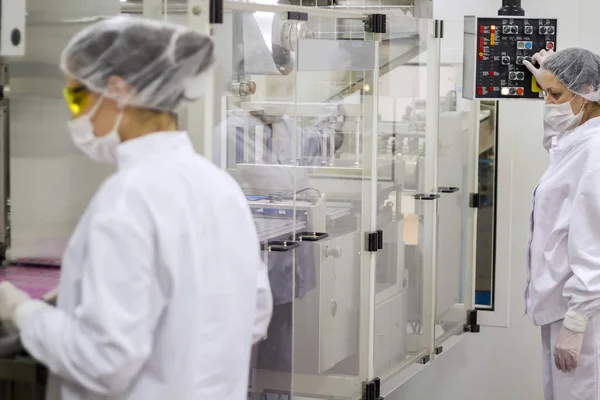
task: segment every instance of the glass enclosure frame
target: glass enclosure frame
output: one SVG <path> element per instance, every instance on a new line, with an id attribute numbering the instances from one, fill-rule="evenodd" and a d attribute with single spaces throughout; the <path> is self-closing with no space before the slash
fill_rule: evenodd
<path id="1" fill-rule="evenodd" d="M 387 13 L 388 30 L 385 34 L 364 32 L 360 40 L 376 42 L 376 67 L 362 72 L 362 93 L 361 137 L 355 144 L 361 147 L 362 167 L 353 172 L 360 183 L 360 215 L 357 236 L 360 243 L 357 253 L 360 273 L 358 348 L 357 373 L 352 376 L 332 373 L 312 374 L 296 372 L 302 369 L 298 361 L 292 361 L 292 370 L 286 373 L 259 370 L 252 378 L 256 391 L 315 397 L 360 398 L 364 383 L 376 377 L 391 378 L 414 365 L 424 362 L 435 356 L 438 347 L 451 336 L 462 332 L 462 326 L 466 321 L 466 311 L 471 305 L 470 298 L 456 306 L 452 319 L 455 324 L 450 334 L 443 335 L 436 340 L 437 306 L 438 231 L 440 218 L 438 204 L 438 150 L 440 114 L 440 53 L 443 40 L 436 34 L 440 32 L 440 22 L 432 20 L 416 20 L 393 9 L 369 8 L 368 12 Z M 424 51 L 425 65 L 421 80 L 426 81 L 426 92 L 419 94 L 427 99 L 424 116 L 423 153 L 422 167 L 426 172 L 418 187 L 408 191 L 404 186 L 396 190 L 401 196 L 413 198 L 414 213 L 418 216 L 416 259 L 421 274 L 417 294 L 420 300 L 418 335 L 411 335 L 408 320 L 404 322 L 407 328 L 407 349 L 413 348 L 404 359 L 391 364 L 384 370 L 378 370 L 375 347 L 379 332 L 376 323 L 377 307 L 393 291 L 377 291 L 377 278 L 378 262 L 385 254 L 381 251 L 367 251 L 368 235 L 382 229 L 378 206 L 381 202 L 381 186 L 399 179 L 395 174 L 400 170 L 395 167 L 386 169 L 380 166 L 381 116 L 380 73 L 387 68 L 380 54 L 387 50 L 383 46 L 391 23 L 403 20 L 416 22 L 418 39 Z M 228 100 L 222 91 L 241 90 L 240 82 L 232 89 L 229 77 L 224 78 L 218 69 L 204 99 L 180 116 L 180 122 L 187 128 L 198 151 L 211 160 L 220 159 L 220 167 L 229 167 L 222 159 L 229 153 L 216 145 L 219 135 L 203 134 L 212 131 L 230 116 Z M 358 10 L 233 2 L 224 2 L 225 13 L 269 13 L 282 15 L 288 12 L 299 12 L 308 14 L 308 22 L 319 19 L 343 20 L 360 22 L 368 19 L 367 9 Z M 286 114 L 293 122 L 291 130 L 291 143 L 299 143 L 307 106 L 299 94 L 311 78 L 300 79 L 299 60 L 294 59 L 292 68 L 298 70 L 293 92 Z M 207 1 L 187 0 L 187 25 L 201 32 L 212 33 L 219 47 L 219 38 L 224 28 L 221 24 L 209 25 L 207 13 L 197 11 L 206 9 Z M 297 194 L 299 177 L 305 169 L 296 163 L 288 166 L 294 177 L 290 210 L 294 221 L 303 209 Z M 463 294 L 471 292 L 470 266 L 465 266 L 461 281 Z M 306 323 L 299 314 L 299 300 L 294 300 L 291 313 L 293 323 L 299 326 Z M 324 30 L 325 35 L 311 38 L 294 37 L 290 41 L 297 51 L 302 40 L 329 39 L 330 31 Z M 399 237 L 391 238 L 386 231 L 383 240 L 386 246 L 404 246 L 404 239 Z M 404 205 L 395 204 L 400 208 L 396 233 L 403 234 Z M 310 173 L 330 179 L 331 169 L 321 167 Z M 404 280 L 409 281 L 407 273 L 397 268 L 395 286 Z M 155 17 L 160 13 L 155 7 L 144 4 L 144 11 Z M 293 249 L 293 270 L 299 269 L 297 249 Z M 293 237 L 297 236 L 303 228 L 294 226 Z M 403 262 L 407 263 L 405 255 L 396 249 L 396 258 L 404 256 Z M 233 63 L 235 56 L 227 53 L 226 60 Z M 220 135 L 227 135 L 226 128 L 220 127 Z M 292 150 L 293 159 L 298 159 L 297 150 Z M 301 350 L 294 341 L 294 353 Z M 266 254 L 270 246 L 264 246 Z"/>
<path id="2" fill-rule="evenodd" d="M 378 82 L 364 98 L 372 101 L 375 111 L 368 123 L 369 115 L 364 115 L 362 146 L 363 167 L 361 172 L 362 182 L 360 269 L 360 289 L 359 372 L 355 377 L 330 375 L 314 375 L 292 372 L 291 393 L 308 396 L 334 396 L 348 398 L 359 396 L 362 384 L 377 376 L 389 378 L 416 364 L 435 356 L 436 350 L 451 336 L 461 333 L 466 320 L 467 310 L 471 305 L 470 295 L 462 296 L 465 301 L 456 305 L 452 319 L 454 325 L 449 333 L 436 338 L 437 309 L 436 280 L 438 264 L 438 190 L 438 151 L 440 111 L 440 53 L 443 40 L 435 34 L 440 31 L 440 21 L 422 20 L 418 24 L 419 37 L 426 52 L 426 70 L 427 90 L 424 94 L 428 101 L 425 112 L 426 126 L 424 146 L 427 150 L 424 161 L 424 167 L 428 172 L 417 192 L 409 194 L 415 199 L 415 208 L 421 216 L 419 251 L 422 271 L 421 292 L 421 319 L 420 334 L 416 338 L 418 351 L 384 371 L 377 371 L 375 359 L 376 321 L 376 306 L 381 298 L 376 289 L 377 273 L 377 260 L 383 253 L 365 251 L 367 235 L 380 229 L 377 210 L 379 185 L 394 178 L 380 168 L 378 161 L 378 142 L 381 134 L 379 90 L 381 59 L 378 55 L 378 67 L 364 74 L 365 81 Z M 224 2 L 225 12 L 271 12 L 298 11 L 307 13 L 309 20 L 316 18 L 347 18 L 351 20 L 366 19 L 367 15 L 347 10 L 299 7 L 285 5 L 270 5 L 236 2 Z M 259 387 L 284 390 L 288 380 L 282 374 L 258 374 Z M 223 108 L 228 105 L 215 91 L 211 107 L 206 103 L 202 105 L 214 118 L 213 123 L 226 116 Z M 466 266 L 461 277 L 461 290 L 469 295 L 472 290 L 471 267 Z M 195 117 L 188 116 L 188 129 L 207 146 L 201 130 L 193 129 L 202 113 L 191 112 Z M 382 51 L 380 47 L 385 34 L 365 34 L 363 40 L 372 40 L 379 43 L 378 54 Z M 410 17 L 396 16 L 394 10 L 377 9 L 388 14 L 388 21 Z M 299 100 L 296 96 L 293 114 L 294 119 L 301 118 Z M 220 30 L 219 25 L 213 25 L 213 35 Z M 303 83 L 298 80 L 296 94 Z M 298 140 L 297 131 L 293 136 L 293 142 Z M 432 202 L 425 199 L 429 194 L 433 197 Z M 296 197 L 293 209 L 297 208 Z"/>

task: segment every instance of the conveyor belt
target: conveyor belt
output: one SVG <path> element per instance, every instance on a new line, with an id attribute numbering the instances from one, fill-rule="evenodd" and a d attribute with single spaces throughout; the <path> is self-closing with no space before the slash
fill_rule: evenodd
<path id="1" fill-rule="evenodd" d="M 285 235 L 291 235 L 294 230 L 294 222 L 292 219 L 276 218 L 272 218 L 260 216 L 255 216 L 254 218 L 260 242 L 262 242 Z M 296 232 L 302 232 L 306 227 L 306 223 L 303 221 L 296 221 L 295 227 Z"/>

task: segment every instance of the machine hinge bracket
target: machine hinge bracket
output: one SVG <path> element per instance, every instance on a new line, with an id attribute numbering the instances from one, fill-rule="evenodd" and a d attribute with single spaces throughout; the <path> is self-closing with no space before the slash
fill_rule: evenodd
<path id="1" fill-rule="evenodd" d="M 365 384 L 362 400 L 384 400 L 384 397 L 381 396 L 381 383 L 380 378 L 376 378 L 371 381 Z"/>
<path id="2" fill-rule="evenodd" d="M 481 197 L 479 193 L 471 193 L 470 196 L 469 207 L 472 208 L 476 208 L 476 209 L 480 208 L 481 204 Z"/>
<path id="3" fill-rule="evenodd" d="M 209 20 L 210 24 L 222 24 L 223 22 L 223 0 L 210 0 L 209 3 L 209 9 L 210 13 L 209 16 Z"/>
<path id="4" fill-rule="evenodd" d="M 289 11 L 291 12 L 287 12 L 287 19 L 290 20 L 304 21 L 308 21 L 308 13 L 299 12 L 295 12 Z"/>
<path id="5" fill-rule="evenodd" d="M 371 14 L 368 18 L 364 23 L 364 27 L 366 32 L 373 33 L 386 33 L 387 25 L 387 18 L 385 14 Z"/>
<path id="6" fill-rule="evenodd" d="M 440 346 L 436 348 L 435 349 L 434 353 L 437 355 L 439 355 L 443 353 L 443 346 Z"/>
<path id="7" fill-rule="evenodd" d="M 467 310 L 467 318 L 466 322 L 464 326 L 464 332 L 479 333 L 480 331 L 480 326 L 478 323 L 478 311 L 475 309 L 471 310 Z"/>
<path id="8" fill-rule="evenodd" d="M 424 365 L 429 363 L 431 359 L 431 356 L 429 355 L 424 356 L 420 361 L 420 364 L 423 364 Z"/>
<path id="9" fill-rule="evenodd" d="M 376 232 L 372 232 L 366 233 L 365 238 L 365 250 L 369 252 L 375 252 L 383 249 L 383 230 L 377 230 Z"/>
<path id="10" fill-rule="evenodd" d="M 438 39 L 442 39 L 444 36 L 444 21 L 442 20 L 436 20 L 434 21 L 433 22 L 433 28 L 432 37 Z"/>

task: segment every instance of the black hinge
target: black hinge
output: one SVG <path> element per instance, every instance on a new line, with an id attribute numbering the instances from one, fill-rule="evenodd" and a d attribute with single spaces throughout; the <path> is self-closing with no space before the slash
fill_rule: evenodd
<path id="1" fill-rule="evenodd" d="M 375 252 L 383 249 L 383 230 L 378 230 L 375 232 L 366 233 L 365 242 L 365 250 L 369 252 Z"/>
<path id="2" fill-rule="evenodd" d="M 223 22 L 223 0 L 210 0 L 209 5 L 210 14 L 209 15 L 209 22 L 212 24 L 222 24 Z"/>
<path id="3" fill-rule="evenodd" d="M 468 310 L 467 313 L 467 321 L 465 325 L 464 326 L 464 332 L 479 333 L 480 331 L 480 326 L 478 323 L 478 314 L 477 310 Z"/>
<path id="4" fill-rule="evenodd" d="M 481 202 L 481 196 L 477 193 L 473 193 L 470 195 L 470 199 L 469 206 L 472 208 L 480 208 Z"/>
<path id="5" fill-rule="evenodd" d="M 435 352 L 436 355 L 439 355 L 443 353 L 443 346 L 440 346 L 436 348 L 434 352 Z"/>
<path id="6" fill-rule="evenodd" d="M 459 192 L 460 190 L 460 188 L 456 187 L 439 187 L 438 190 L 439 193 L 447 194 Z"/>
<path id="7" fill-rule="evenodd" d="M 363 400 L 384 400 L 384 397 L 381 396 L 381 385 L 380 378 L 376 378 L 369 382 L 365 386 L 363 394 Z"/>
<path id="8" fill-rule="evenodd" d="M 438 194 L 427 194 L 422 193 L 414 195 L 414 198 L 417 200 L 428 201 L 435 200 L 440 198 L 440 195 Z"/>
<path id="9" fill-rule="evenodd" d="M 444 21 L 442 20 L 436 20 L 434 23 L 434 31 L 433 36 L 434 38 L 438 38 L 440 39 L 444 37 Z"/>
<path id="10" fill-rule="evenodd" d="M 384 14 L 373 14 L 368 17 L 368 19 L 365 23 L 364 27 L 366 32 L 375 33 L 386 33 L 386 28 L 387 24 L 386 15 Z"/>
<path id="11" fill-rule="evenodd" d="M 431 359 L 431 356 L 429 355 L 424 356 L 420 361 L 420 364 L 423 364 L 424 365 L 429 363 Z"/>
<path id="12" fill-rule="evenodd" d="M 287 19 L 289 20 L 308 21 L 308 13 L 298 12 L 288 12 L 287 15 Z"/>

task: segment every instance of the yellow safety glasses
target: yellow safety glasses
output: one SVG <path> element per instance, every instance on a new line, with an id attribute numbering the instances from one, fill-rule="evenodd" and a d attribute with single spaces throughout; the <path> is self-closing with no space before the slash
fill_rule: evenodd
<path id="1" fill-rule="evenodd" d="M 90 102 L 90 92 L 88 88 L 82 85 L 77 87 L 67 88 L 63 89 L 63 95 L 66 103 L 73 116 L 74 117 L 78 116 L 81 112 L 87 108 Z"/>

